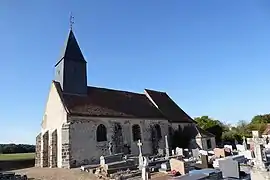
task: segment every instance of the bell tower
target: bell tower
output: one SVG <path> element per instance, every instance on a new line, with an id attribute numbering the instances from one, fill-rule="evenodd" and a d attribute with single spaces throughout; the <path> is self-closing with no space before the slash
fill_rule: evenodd
<path id="1" fill-rule="evenodd" d="M 55 81 L 59 82 L 64 93 L 76 94 L 81 95 L 86 95 L 87 93 L 87 71 L 86 67 L 87 63 L 85 59 L 84 58 L 79 46 L 74 34 L 72 30 L 72 26 L 71 26 L 63 51 L 61 54 L 59 61 L 55 64 Z"/>

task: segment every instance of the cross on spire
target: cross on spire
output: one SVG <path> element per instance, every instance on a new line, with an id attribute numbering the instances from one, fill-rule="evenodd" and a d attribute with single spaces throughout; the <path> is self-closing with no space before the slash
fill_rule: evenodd
<path id="1" fill-rule="evenodd" d="M 74 17 L 71 11 L 70 18 L 70 23 L 69 21 L 70 25 L 70 30 L 72 30 L 73 25 L 75 22 L 74 21 Z"/>

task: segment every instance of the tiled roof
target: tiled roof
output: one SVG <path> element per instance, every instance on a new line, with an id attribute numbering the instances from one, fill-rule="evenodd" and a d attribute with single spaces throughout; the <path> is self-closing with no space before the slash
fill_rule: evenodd
<path id="1" fill-rule="evenodd" d="M 166 92 L 162 92 L 146 89 L 146 92 L 157 106 L 158 108 L 164 116 L 168 119 L 173 122 L 190 122 L 195 123 L 195 121 L 180 108 L 167 94 Z"/>
<path id="2" fill-rule="evenodd" d="M 61 94 L 63 103 L 67 108 L 70 113 L 75 115 L 90 116 L 113 117 L 141 118 L 153 118 L 164 119 L 164 117 L 152 103 L 148 99 L 144 94 L 135 93 L 110 89 L 94 87 L 88 87 L 88 92 L 87 96 L 70 94 L 66 94 L 62 92 L 61 87 L 59 83 L 54 81 L 55 84 L 58 90 Z"/>
<path id="3" fill-rule="evenodd" d="M 111 89 L 95 87 L 88 86 L 88 94 L 84 96 L 82 95 L 69 94 L 63 93 L 59 82 L 53 81 L 61 98 L 64 105 L 69 113 L 74 115 L 87 116 L 114 117 L 139 118 L 144 118 L 167 119 L 173 122 L 192 122 L 190 117 L 182 110 L 170 99 L 168 95 L 164 96 L 163 92 L 159 98 L 156 93 L 153 93 L 153 91 L 147 90 L 151 97 L 157 103 L 159 108 L 157 108 L 145 94 L 136 93 Z"/>
<path id="4" fill-rule="evenodd" d="M 206 137 L 214 137 L 216 136 L 211 133 L 207 131 L 200 128 L 201 127 L 196 126 L 197 130 L 198 133 L 196 137 L 203 137 L 201 138 Z"/>

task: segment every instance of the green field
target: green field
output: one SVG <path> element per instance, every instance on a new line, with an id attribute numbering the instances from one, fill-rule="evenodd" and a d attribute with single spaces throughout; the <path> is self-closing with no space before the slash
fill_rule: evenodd
<path id="1" fill-rule="evenodd" d="M 1 161 L 6 160 L 18 160 L 29 159 L 33 159 L 35 157 L 35 153 L 18 153 L 16 154 L 0 154 L 0 161 L 3 160 Z"/>

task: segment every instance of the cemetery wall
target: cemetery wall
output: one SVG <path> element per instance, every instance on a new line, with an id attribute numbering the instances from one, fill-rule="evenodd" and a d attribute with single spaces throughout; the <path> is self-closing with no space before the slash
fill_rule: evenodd
<path id="1" fill-rule="evenodd" d="M 68 119 L 72 122 L 70 129 L 70 137 L 72 164 L 76 164 L 76 166 L 93 163 L 99 161 L 100 156 L 105 155 L 109 155 L 108 146 L 110 141 L 113 141 L 114 129 L 115 123 L 117 123 L 121 126 L 122 130 L 123 139 L 123 143 L 129 145 L 132 154 L 139 154 L 137 143 L 137 141 L 133 141 L 132 128 L 134 124 L 140 125 L 143 147 L 142 149 L 143 153 L 152 153 L 151 134 L 150 128 L 152 124 L 160 124 L 161 130 L 162 138 L 159 143 L 160 148 L 165 148 L 165 142 L 164 137 L 168 132 L 168 120 L 148 120 L 136 119 L 114 118 L 107 118 L 89 117 L 85 117 L 73 116 Z M 107 141 L 97 142 L 97 128 L 101 123 L 106 127 L 107 133 Z"/>

